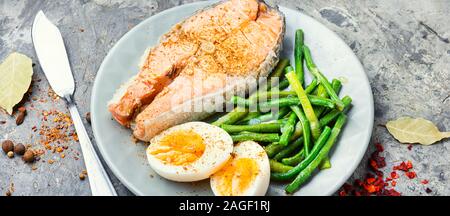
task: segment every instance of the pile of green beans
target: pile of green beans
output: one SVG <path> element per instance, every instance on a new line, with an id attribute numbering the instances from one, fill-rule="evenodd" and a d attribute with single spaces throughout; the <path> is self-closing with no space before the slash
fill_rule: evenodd
<path id="1" fill-rule="evenodd" d="M 351 107 L 352 98 L 348 96 L 338 97 L 343 84 L 337 79 L 328 80 L 314 63 L 309 49 L 304 43 L 304 33 L 300 29 L 295 32 L 294 63 L 292 67 L 288 59 L 280 59 L 278 64 L 268 78 L 269 84 L 261 87 L 247 98 L 233 96 L 230 102 L 235 105 L 235 109 L 216 120 L 213 124 L 222 128 L 230 134 L 234 142 L 253 140 L 263 145 L 267 155 L 270 159 L 271 179 L 277 181 L 289 181 L 285 189 L 286 193 L 293 193 L 299 189 L 303 183 L 308 180 L 316 169 L 326 169 L 332 167 L 328 153 L 336 142 L 347 119 L 346 114 Z M 306 83 L 304 65 L 313 76 L 312 82 Z M 279 84 L 274 82 L 275 78 L 280 80 Z"/>

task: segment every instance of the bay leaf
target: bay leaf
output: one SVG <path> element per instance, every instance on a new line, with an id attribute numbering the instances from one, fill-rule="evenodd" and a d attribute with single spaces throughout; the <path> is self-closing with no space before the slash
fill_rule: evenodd
<path id="1" fill-rule="evenodd" d="M 32 60 L 25 55 L 16 52 L 9 55 L 0 65 L 0 107 L 4 109 L 12 116 L 13 111 L 13 107 L 17 104 L 22 100 L 24 94 L 28 91 L 31 81 L 33 72 L 32 65 Z"/>
<path id="2" fill-rule="evenodd" d="M 402 117 L 393 121 L 389 121 L 386 125 L 386 127 L 392 136 L 393 135 L 400 143 L 417 143 L 425 145 L 430 145 L 435 143 L 445 138 L 450 138 L 450 132 L 440 132 L 439 130 L 431 121 L 421 118 Z"/>

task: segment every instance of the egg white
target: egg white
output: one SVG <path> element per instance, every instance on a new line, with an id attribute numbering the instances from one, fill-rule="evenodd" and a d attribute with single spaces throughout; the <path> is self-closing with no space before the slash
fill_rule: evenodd
<path id="1" fill-rule="evenodd" d="M 250 184 L 250 186 L 241 194 L 234 194 L 240 196 L 261 196 L 265 195 L 268 189 L 270 181 L 270 168 L 269 159 L 264 149 L 257 143 L 253 141 L 246 141 L 237 144 L 234 148 L 233 153 L 233 158 L 230 160 L 235 160 L 241 158 L 248 158 L 253 159 L 256 163 L 258 167 L 258 173 Z M 217 174 L 212 175 L 210 180 L 210 184 L 214 194 L 217 196 L 224 196 L 220 192 L 220 181 L 218 180 L 220 176 L 216 173 Z"/>
<path id="2" fill-rule="evenodd" d="M 230 158 L 233 150 L 233 142 L 231 136 L 225 131 L 219 127 L 203 122 L 191 122 L 175 126 L 164 131 L 152 139 L 149 147 L 158 143 L 166 136 L 176 131 L 181 131 L 191 130 L 200 135 L 205 143 L 205 149 L 203 154 L 198 159 L 191 163 L 186 165 L 172 165 L 161 160 L 149 153 L 149 148 L 147 148 L 147 158 L 149 163 L 153 170 L 161 176 L 172 181 L 183 182 L 190 182 L 197 181 L 209 178 L 214 173 L 223 167 Z"/>

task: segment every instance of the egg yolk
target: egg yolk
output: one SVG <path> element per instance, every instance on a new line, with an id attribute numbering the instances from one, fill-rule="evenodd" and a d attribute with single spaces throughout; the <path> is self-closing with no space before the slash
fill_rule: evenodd
<path id="1" fill-rule="evenodd" d="M 242 195 L 248 188 L 254 180 L 258 174 L 259 169 L 257 164 L 255 160 L 250 158 L 240 158 L 229 161 L 227 165 L 215 174 L 214 175 L 217 182 L 217 189 L 220 195 L 225 196 L 229 196 Z"/>
<path id="2" fill-rule="evenodd" d="M 180 131 L 176 131 L 166 135 L 160 141 L 156 143 L 152 143 L 149 148 L 148 152 L 153 155 L 157 158 L 165 163 L 178 166 L 188 165 L 188 164 L 192 163 L 202 156 L 205 150 L 205 144 L 203 138 L 198 134 L 191 130 L 182 130 Z"/>

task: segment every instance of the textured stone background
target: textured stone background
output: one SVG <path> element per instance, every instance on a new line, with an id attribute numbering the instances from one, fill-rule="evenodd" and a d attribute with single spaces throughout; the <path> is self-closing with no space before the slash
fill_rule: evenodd
<path id="1" fill-rule="evenodd" d="M 450 1 L 444 0 L 423 1 L 419 0 L 342 1 L 332 0 L 308 0 L 302 1 L 278 0 L 273 2 L 299 10 L 313 17 L 337 33 L 354 51 L 361 61 L 370 79 L 375 100 L 375 124 L 372 142 L 379 141 L 386 147 L 385 155 L 388 164 L 386 170 L 388 174 L 392 166 L 404 160 L 412 160 L 419 177 L 410 181 L 404 176 L 399 180 L 396 188 L 404 195 L 416 195 L 425 194 L 425 187 L 433 189 L 432 195 L 450 195 L 450 181 L 449 140 L 430 146 L 414 146 L 410 152 L 405 145 L 400 145 L 389 135 L 384 127 L 376 125 L 384 124 L 388 120 L 407 115 L 424 117 L 436 123 L 441 130 L 450 130 L 450 91 L 449 87 L 450 79 L 450 28 L 449 21 Z M 37 11 L 42 9 L 51 20 L 58 25 L 64 36 L 77 86 L 75 96 L 81 115 L 88 112 L 92 85 L 98 68 L 107 52 L 122 35 L 147 17 L 174 6 L 191 2 L 184 0 L 128 0 L 76 0 L 50 1 L 38 0 L 18 1 L 0 0 L 0 59 L 4 59 L 10 52 L 17 51 L 32 57 L 34 62 L 38 65 L 30 37 L 31 24 Z M 0 154 L 0 191 L 2 195 L 13 186 L 13 195 L 90 195 L 88 181 L 79 180 L 78 175 L 84 168 L 83 161 L 74 159 L 80 151 L 78 142 L 71 142 L 65 159 L 61 159 L 58 154 L 50 153 L 43 155 L 41 161 L 34 164 L 36 170 L 32 170 L 32 165 L 24 164 L 17 156 L 14 160 Z M 16 127 L 14 118 L 0 111 L 0 119 L 7 122 L 0 126 L 0 140 L 10 139 L 29 144 L 38 149 L 43 147 L 37 143 L 38 135 L 30 131 L 33 126 L 41 124 L 37 115 L 42 110 L 57 109 L 67 113 L 63 100 L 52 102 L 47 95 L 48 84 L 39 66 L 34 66 L 33 91 L 30 97 L 37 97 L 39 101 L 27 100 L 25 107 L 35 106 L 21 126 Z M 364 159 L 350 180 L 364 176 L 367 171 L 367 158 L 374 149 L 371 144 Z M 115 178 L 111 176 L 119 195 L 132 195 L 129 191 Z M 426 186 L 420 184 L 420 180 L 426 178 L 431 182 Z M 52 165 L 44 162 L 50 159 L 56 160 Z M 40 98 L 48 102 L 41 103 Z M 86 124 L 89 133 L 91 128 Z"/>

